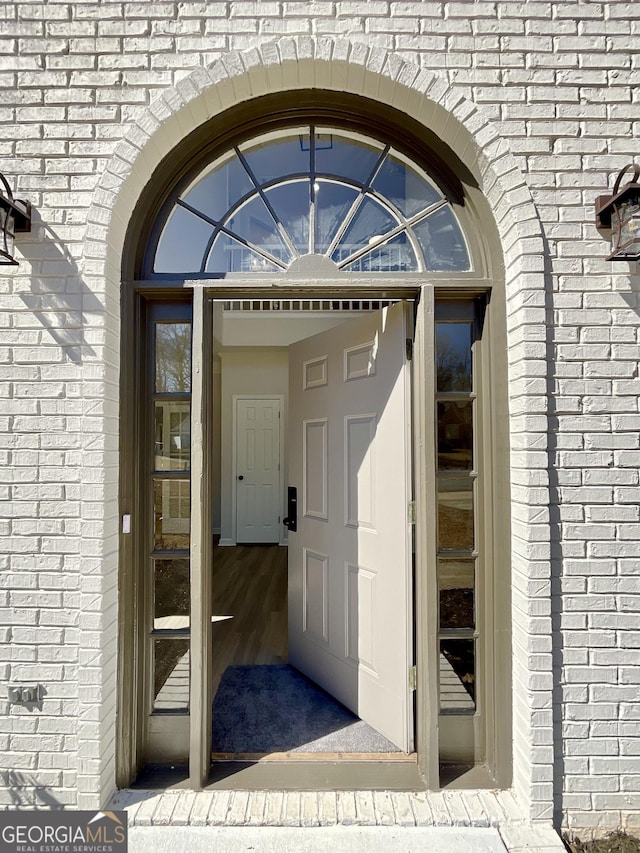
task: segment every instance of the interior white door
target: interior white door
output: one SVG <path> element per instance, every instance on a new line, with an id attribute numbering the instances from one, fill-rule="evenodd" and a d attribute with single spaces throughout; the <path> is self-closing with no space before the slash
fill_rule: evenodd
<path id="1" fill-rule="evenodd" d="M 289 483 L 297 488 L 298 530 L 289 534 L 289 661 L 405 752 L 413 749 L 412 709 L 408 681 L 412 650 L 411 552 L 407 505 L 410 498 L 410 461 L 409 372 L 406 360 L 406 306 L 402 302 L 296 343 L 290 346 Z"/>
<path id="2" fill-rule="evenodd" d="M 275 543 L 280 541 L 281 526 L 280 519 L 281 502 L 280 485 L 280 399 L 237 399 L 236 422 L 236 541 L 240 543 Z"/>

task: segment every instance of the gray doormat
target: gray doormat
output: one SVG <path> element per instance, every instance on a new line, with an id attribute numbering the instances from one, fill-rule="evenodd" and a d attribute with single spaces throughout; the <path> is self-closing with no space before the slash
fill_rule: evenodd
<path id="1" fill-rule="evenodd" d="M 213 705 L 213 753 L 325 752 L 364 753 L 400 752 L 397 747 L 292 667 L 288 665 L 237 665 L 228 667 L 223 674 Z"/>

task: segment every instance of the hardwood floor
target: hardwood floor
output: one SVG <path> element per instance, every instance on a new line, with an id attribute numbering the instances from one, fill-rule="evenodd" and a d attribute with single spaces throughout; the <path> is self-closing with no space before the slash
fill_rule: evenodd
<path id="1" fill-rule="evenodd" d="M 214 549 L 213 590 L 213 684 L 214 696 L 225 668 L 233 664 L 280 664 L 288 661 L 287 620 L 287 548 L 277 545 L 240 545 L 233 547 L 221 547 L 216 545 Z"/>

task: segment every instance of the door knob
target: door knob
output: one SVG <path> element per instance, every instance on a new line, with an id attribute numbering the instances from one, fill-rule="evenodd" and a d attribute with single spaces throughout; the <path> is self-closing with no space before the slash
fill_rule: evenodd
<path id="1" fill-rule="evenodd" d="M 241 481 L 245 478 L 244 477 L 243 475 L 239 475 L 237 479 Z"/>

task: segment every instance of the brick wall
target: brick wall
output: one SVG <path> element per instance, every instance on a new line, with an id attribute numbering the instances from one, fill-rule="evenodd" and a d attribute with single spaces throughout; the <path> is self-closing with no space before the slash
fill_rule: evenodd
<path id="1" fill-rule="evenodd" d="M 409 67 L 434 73 L 442 84 L 429 92 L 434 101 L 446 91 L 480 146 L 503 145 L 527 183 L 515 185 L 495 217 L 507 221 L 510 206 L 532 198 L 546 244 L 530 274 L 544 276 L 545 288 L 529 287 L 523 275 L 508 291 L 513 492 L 514 607 L 528 618 L 528 633 L 515 641 L 515 654 L 530 677 L 516 680 L 515 728 L 527 733 L 516 745 L 516 768 L 543 818 L 550 802 L 572 826 L 637 825 L 640 782 L 640 592 L 638 309 L 638 270 L 606 262 L 607 247 L 593 227 L 593 201 L 636 154 L 640 124 L 640 9 L 625 2 L 336 2 L 22 2 L 0 3 L 0 168 L 17 192 L 34 202 L 35 231 L 19 241 L 24 260 L 0 279 L 0 540 L 3 682 L 44 682 L 48 691 L 37 713 L 7 706 L 0 727 L 3 803 L 87 803 L 114 785 L 112 764 L 115 648 L 117 537 L 118 295 L 102 285 L 105 262 L 117 277 L 117 261 L 102 257 L 99 211 L 112 205 L 118 182 L 107 169 L 122 142 L 154 131 L 161 109 L 174 109 L 168 94 L 232 50 L 282 61 L 313 44 L 319 52 L 336 37 L 335 55 L 359 64 L 379 62 L 382 76 L 393 78 Z M 222 64 L 228 76 L 241 76 L 236 55 Z M 283 36 L 297 37 L 276 50 L 268 45 Z"/>

